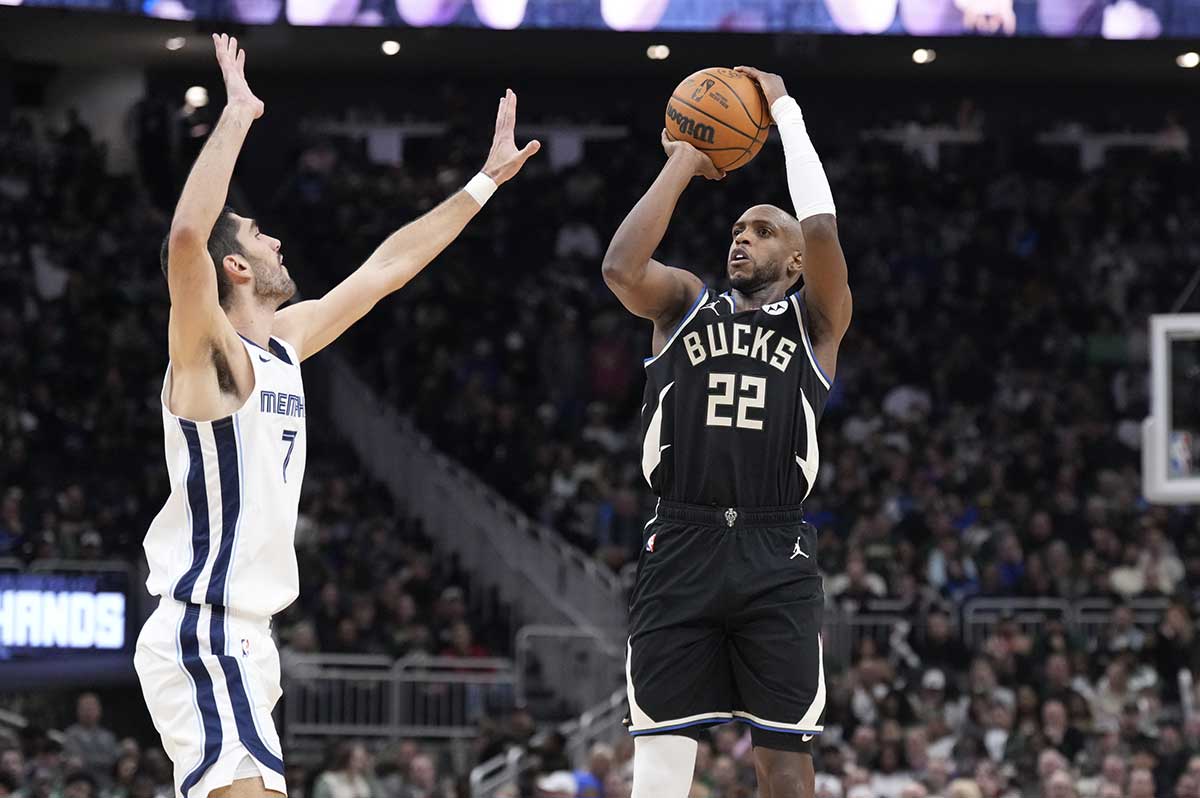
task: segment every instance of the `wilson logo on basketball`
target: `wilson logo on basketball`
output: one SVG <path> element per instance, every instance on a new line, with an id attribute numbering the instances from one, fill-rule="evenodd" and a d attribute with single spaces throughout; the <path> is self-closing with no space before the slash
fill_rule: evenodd
<path id="1" fill-rule="evenodd" d="M 691 96 L 692 100 L 697 101 L 701 100 L 704 96 L 715 84 L 715 80 L 709 79 L 705 79 L 693 92 Z"/>
<path id="2" fill-rule="evenodd" d="M 668 108 L 667 115 L 671 122 L 675 124 L 680 134 L 694 140 L 713 144 L 715 136 L 715 130 L 713 126 L 700 123 L 690 117 L 680 113 L 677 109 L 672 106 Z"/>

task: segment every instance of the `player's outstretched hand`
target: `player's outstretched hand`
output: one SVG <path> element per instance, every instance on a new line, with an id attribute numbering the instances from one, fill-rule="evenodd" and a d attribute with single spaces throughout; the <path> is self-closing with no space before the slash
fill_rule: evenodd
<path id="1" fill-rule="evenodd" d="M 720 180 L 726 176 L 726 172 L 715 167 L 710 157 L 696 148 L 688 142 L 672 139 L 664 127 L 661 136 L 662 147 L 669 158 L 678 157 L 686 158 L 694 163 L 694 174 L 703 176 L 710 180 Z"/>
<path id="2" fill-rule="evenodd" d="M 758 83 L 764 95 L 769 108 L 778 99 L 788 94 L 782 78 L 779 75 L 762 71 L 753 67 L 737 66 L 735 70 L 748 76 Z"/>
<path id="3" fill-rule="evenodd" d="M 218 62 L 221 69 L 225 85 L 228 106 L 244 106 L 252 112 L 255 120 L 264 113 L 264 105 L 249 88 L 244 72 L 245 54 L 244 49 L 239 49 L 237 39 L 226 34 L 213 34 L 213 40 Z"/>
<path id="4" fill-rule="evenodd" d="M 500 101 L 492 146 L 482 171 L 498 185 L 502 184 L 517 174 L 528 159 L 540 149 L 540 142 L 535 139 L 527 143 L 522 149 L 518 150 L 515 144 L 514 133 L 517 102 L 517 96 L 509 89 Z"/>

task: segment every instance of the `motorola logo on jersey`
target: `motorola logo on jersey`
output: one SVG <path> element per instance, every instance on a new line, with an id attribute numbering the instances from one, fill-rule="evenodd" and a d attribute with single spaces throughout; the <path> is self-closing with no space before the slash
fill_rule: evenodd
<path id="1" fill-rule="evenodd" d="M 677 127 L 681 135 L 686 136 L 698 141 L 713 143 L 715 138 L 715 130 L 713 126 L 700 123 L 690 117 L 679 112 L 672 104 L 668 107 L 667 116 Z"/>
<path id="2" fill-rule="evenodd" d="M 762 307 L 762 310 L 769 315 L 775 316 L 783 314 L 788 309 L 789 301 L 785 299 Z"/>
<path id="3" fill-rule="evenodd" d="M 99 649 L 118 650 L 125 646 L 126 617 L 126 598 L 122 593 L 42 590 L 1 590 L 0 595 L 0 646 L 7 648 Z"/>
<path id="4" fill-rule="evenodd" d="M 794 340 L 781 335 L 772 343 L 778 331 L 762 328 L 755 328 L 745 323 L 728 324 L 723 321 L 708 324 L 703 334 L 699 331 L 691 331 L 682 339 L 691 364 L 695 366 L 710 358 L 718 358 L 729 354 L 758 359 L 782 372 L 786 371 L 798 346 Z"/>

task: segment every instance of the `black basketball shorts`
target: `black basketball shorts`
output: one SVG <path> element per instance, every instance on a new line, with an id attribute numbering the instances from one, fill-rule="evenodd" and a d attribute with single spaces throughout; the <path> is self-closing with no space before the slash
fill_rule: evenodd
<path id="1" fill-rule="evenodd" d="M 630 600 L 630 635 L 627 654 L 628 725 L 631 734 L 691 733 L 696 727 L 738 720 L 753 726 L 756 746 L 806 751 L 810 740 L 822 732 L 821 717 L 826 699 L 820 631 L 824 595 L 816 561 L 816 529 L 804 521 L 800 508 L 743 509 L 703 507 L 662 501 L 644 531 L 635 585 Z"/>

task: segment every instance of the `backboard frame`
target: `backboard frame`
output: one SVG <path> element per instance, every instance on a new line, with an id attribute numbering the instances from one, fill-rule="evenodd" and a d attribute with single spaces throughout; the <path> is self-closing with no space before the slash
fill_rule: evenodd
<path id="1" fill-rule="evenodd" d="M 1145 499 L 1151 503 L 1164 504 L 1200 504 L 1200 477 L 1170 477 L 1168 471 L 1171 418 L 1172 387 L 1171 382 L 1171 342 L 1175 340 L 1200 340 L 1200 313 L 1185 314 L 1158 314 L 1150 316 L 1150 416 L 1142 422 L 1142 486 Z"/>

